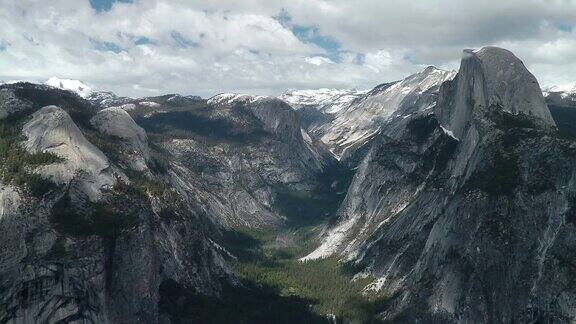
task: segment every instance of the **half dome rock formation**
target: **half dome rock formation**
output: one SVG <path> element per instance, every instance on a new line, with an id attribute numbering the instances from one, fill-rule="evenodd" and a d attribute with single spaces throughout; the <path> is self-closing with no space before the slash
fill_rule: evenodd
<path id="1" fill-rule="evenodd" d="M 536 79 L 526 68 L 520 59 L 508 50 L 495 47 L 485 47 L 479 50 L 464 50 L 460 70 L 451 90 L 443 92 L 451 94 L 448 98 L 440 96 L 437 114 L 442 124 L 453 132 L 459 138 L 471 117 L 475 112 L 497 107 L 502 110 L 514 114 L 523 114 L 536 117 L 546 124 L 555 127 L 555 123 L 546 105 L 539 85 Z M 451 103 L 450 99 L 457 99 Z"/>
<path id="2" fill-rule="evenodd" d="M 92 201 L 98 200 L 102 189 L 111 188 L 116 180 L 112 173 L 108 159 L 100 150 L 86 139 L 82 132 L 70 117 L 67 112 L 56 106 L 46 106 L 33 114 L 31 119 L 23 126 L 22 132 L 26 138 L 24 146 L 29 153 L 50 153 L 60 157 L 64 161 L 39 167 L 36 171 L 45 177 L 51 179 L 58 184 L 67 184 L 76 177 L 83 190 Z"/>
<path id="3" fill-rule="evenodd" d="M 576 273 L 572 264 L 576 245 L 575 201 L 576 193 L 576 144 L 559 136 L 534 78 L 511 52 L 493 47 L 487 47 L 477 51 L 466 51 L 457 78 L 441 85 L 438 103 L 431 109 L 423 109 L 406 118 L 393 118 L 378 136 L 361 165 L 340 208 L 338 224 L 326 230 L 321 246 L 304 259 L 322 258 L 334 255 L 354 265 L 359 277 L 370 275 L 377 277 L 365 290 L 390 296 L 387 305 L 381 308 L 381 318 L 394 321 L 489 322 L 576 321 L 576 290 L 571 282 Z"/>
<path id="4" fill-rule="evenodd" d="M 144 171 L 147 167 L 147 163 L 150 159 L 150 150 L 148 146 L 148 142 L 146 133 L 143 128 L 137 125 L 129 114 L 122 107 L 110 107 L 99 111 L 92 119 L 91 122 L 98 130 L 105 134 L 119 138 L 124 142 L 128 153 L 126 163 L 133 169 L 139 171 Z"/>

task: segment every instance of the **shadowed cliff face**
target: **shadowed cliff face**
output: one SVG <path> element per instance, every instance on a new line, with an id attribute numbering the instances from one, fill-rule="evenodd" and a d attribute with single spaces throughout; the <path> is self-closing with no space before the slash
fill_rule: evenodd
<path id="1" fill-rule="evenodd" d="M 409 118 L 394 120 L 379 136 L 359 168 L 339 213 L 341 221 L 325 234 L 323 245 L 306 258 L 316 258 L 336 254 L 356 265 L 360 272 L 374 274 L 377 278 L 366 291 L 379 291 L 391 296 L 390 303 L 382 311 L 381 318 L 399 320 L 438 320 L 448 322 L 499 322 L 539 320 L 570 321 L 576 317 L 574 305 L 576 291 L 571 282 L 575 272 L 570 262 L 576 231 L 572 219 L 575 190 L 575 144 L 562 138 L 556 130 L 537 84 L 518 59 L 506 50 L 491 47 L 472 52 L 466 51 L 457 78 L 441 85 L 438 104 L 432 111 L 422 111 Z"/>

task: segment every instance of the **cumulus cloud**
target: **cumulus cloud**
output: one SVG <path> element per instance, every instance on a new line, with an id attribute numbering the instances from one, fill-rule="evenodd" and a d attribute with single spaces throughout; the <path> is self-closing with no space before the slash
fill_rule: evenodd
<path id="1" fill-rule="evenodd" d="M 280 0 L 270 1 L 248 0 L 175 1 L 145 0 L 116 2 L 111 6 L 101 6 L 98 11 L 87 1 L 50 0 L 5 1 L 0 8 L 0 20 L 4 22 L 0 32 L 0 79 L 42 81 L 52 76 L 83 80 L 100 88 L 114 91 L 122 95 L 141 96 L 172 92 L 209 96 L 226 90 L 263 94 L 277 94 L 288 88 L 348 87 L 368 88 L 380 83 L 395 80 L 420 70 L 430 64 L 446 68 L 457 68 L 462 48 L 495 45 L 507 47 L 518 54 L 544 85 L 576 81 L 576 34 L 572 31 L 576 23 L 576 0 L 493 0 L 469 2 L 454 0 L 357 0 Z"/>

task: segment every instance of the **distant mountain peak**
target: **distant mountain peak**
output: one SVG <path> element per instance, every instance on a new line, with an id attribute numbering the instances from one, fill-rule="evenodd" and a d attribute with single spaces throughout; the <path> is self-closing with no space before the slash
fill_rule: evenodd
<path id="1" fill-rule="evenodd" d="M 571 83 L 566 83 L 562 84 L 547 86 L 548 87 L 543 87 L 543 94 L 546 98 L 547 97 L 551 94 L 557 94 L 563 99 L 564 99 L 575 96 L 576 94 L 576 82 L 569 82 Z"/>
<path id="2" fill-rule="evenodd" d="M 346 107 L 354 100 L 367 92 L 353 89 L 341 89 L 321 88 L 319 89 L 310 89 L 302 90 L 290 89 L 284 92 L 279 98 L 290 104 L 294 109 L 298 109 L 311 106 L 318 106 L 323 111 L 327 113 L 335 113 Z"/>
<path id="3" fill-rule="evenodd" d="M 252 102 L 257 100 L 267 98 L 263 96 L 257 96 L 244 94 L 232 93 L 222 93 L 212 97 L 208 99 L 208 104 L 214 105 L 217 104 L 230 104 L 230 105 L 242 102 Z"/>
<path id="4" fill-rule="evenodd" d="M 77 94 L 81 97 L 86 99 L 95 92 L 93 88 L 89 86 L 85 83 L 83 81 L 71 79 L 63 79 L 56 77 L 50 77 L 45 83 L 46 85 L 65 90 L 71 91 Z"/>

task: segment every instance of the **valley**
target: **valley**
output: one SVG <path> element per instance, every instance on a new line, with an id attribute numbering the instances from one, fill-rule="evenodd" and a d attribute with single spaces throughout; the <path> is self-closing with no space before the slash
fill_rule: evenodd
<path id="1" fill-rule="evenodd" d="M 224 92 L 209 99 L 173 94 L 140 98 L 119 97 L 109 92 L 96 92 L 79 81 L 50 79 L 48 85 L 20 82 L 0 84 L 0 224 L 0 247 L 0 323 L 40 322 L 151 323 L 274 323 L 491 322 L 568 320 L 574 314 L 573 268 L 576 146 L 573 126 L 575 106 L 570 94 L 542 91 L 535 78 L 515 55 L 503 48 L 488 47 L 464 51 L 458 73 L 430 67 L 398 81 L 379 85 L 370 90 L 290 90 L 277 98 Z"/>

